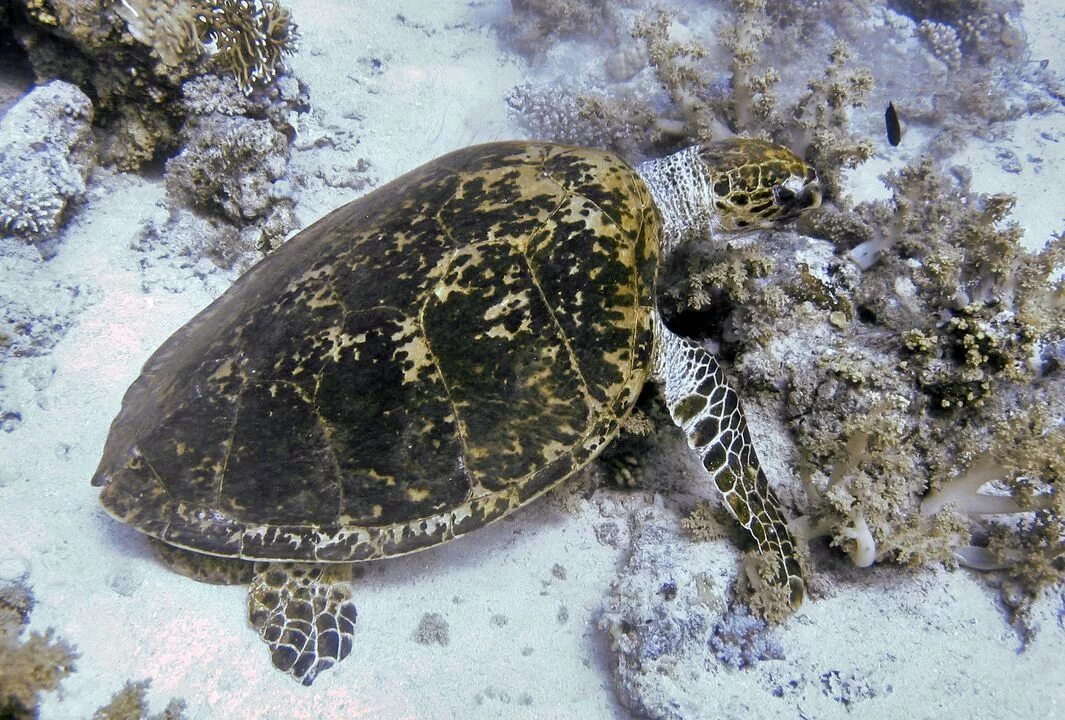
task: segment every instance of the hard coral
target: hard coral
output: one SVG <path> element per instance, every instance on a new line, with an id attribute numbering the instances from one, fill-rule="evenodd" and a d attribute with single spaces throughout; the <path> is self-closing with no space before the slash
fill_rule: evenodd
<path id="1" fill-rule="evenodd" d="M 78 200 L 85 191 L 86 179 L 96 159 L 91 126 L 93 108 L 89 98 L 76 87 L 61 81 L 55 81 L 34 89 L 6 113 L 0 121 L 0 233 L 12 233 L 38 242 L 54 237 L 70 204 Z"/>
<path id="2" fill-rule="evenodd" d="M 273 0 L 220 0 L 213 2 L 198 0 L 170 0 L 162 4 L 140 0 L 121 0 L 114 10 L 126 22 L 129 32 L 138 41 L 148 46 L 166 66 L 173 68 L 196 60 L 206 53 L 213 56 L 216 63 L 233 75 L 244 92 L 249 95 L 255 87 L 269 82 L 276 76 L 283 63 L 283 55 L 295 51 L 298 34 L 289 11 Z"/>

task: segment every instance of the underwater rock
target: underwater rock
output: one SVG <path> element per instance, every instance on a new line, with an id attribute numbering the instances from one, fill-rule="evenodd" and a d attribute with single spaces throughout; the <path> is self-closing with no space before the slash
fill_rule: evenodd
<path id="1" fill-rule="evenodd" d="M 36 242 L 49 239 L 58 232 L 68 206 L 84 194 L 88 174 L 97 161 L 91 127 L 93 108 L 89 98 L 74 85 L 60 81 L 54 81 L 33 90 L 7 112 L 0 122 L 0 232 L 14 234 Z"/>
<path id="2" fill-rule="evenodd" d="M 187 139 L 181 153 L 167 162 L 165 177 L 168 191 L 193 207 L 218 213 L 236 223 L 261 218 L 271 209 L 271 186 L 284 175 L 288 159 L 287 139 L 266 121 L 213 114 L 196 119 L 193 127 L 182 130 Z"/>
<path id="3" fill-rule="evenodd" d="M 638 715 L 664 720 L 676 720 L 703 716 L 706 708 L 716 707 L 714 675 L 720 672 L 714 658 L 731 667 L 746 667 L 766 658 L 780 658 L 783 650 L 769 634 L 765 622 L 737 623 L 737 617 L 751 617 L 741 610 L 722 614 L 724 603 L 722 588 L 715 583 L 716 569 L 699 572 L 695 568 L 708 568 L 717 563 L 724 574 L 732 574 L 722 562 L 720 548 L 679 538 L 661 507 L 639 511 L 628 562 L 598 623 L 610 636 L 616 686 L 620 702 Z"/>

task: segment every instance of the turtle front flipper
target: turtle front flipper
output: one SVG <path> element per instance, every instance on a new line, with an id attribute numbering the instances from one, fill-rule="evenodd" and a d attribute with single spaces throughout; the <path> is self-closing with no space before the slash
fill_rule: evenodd
<path id="1" fill-rule="evenodd" d="M 248 597 L 248 619 L 270 649 L 272 661 L 277 668 L 291 675 L 305 685 L 311 685 L 318 674 L 346 657 L 352 649 L 356 612 L 352 599 L 350 566 L 294 563 L 255 563 L 256 575 L 251 584 Z"/>
<path id="2" fill-rule="evenodd" d="M 674 422 L 685 431 L 690 446 L 700 454 L 703 466 L 723 496 L 727 508 L 754 541 L 761 557 L 772 571 L 764 581 L 784 592 L 791 606 L 798 607 L 804 599 L 805 587 L 798 551 L 780 504 L 761 469 L 737 395 L 727 384 L 722 369 L 710 352 L 696 344 L 669 331 L 660 322 L 656 337 L 657 346 L 653 373 L 663 385 L 666 402 Z"/>

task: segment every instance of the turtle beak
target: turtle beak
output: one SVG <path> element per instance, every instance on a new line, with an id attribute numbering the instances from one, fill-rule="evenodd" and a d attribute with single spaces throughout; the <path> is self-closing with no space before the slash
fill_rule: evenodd
<path id="1" fill-rule="evenodd" d="M 822 202 L 822 190 L 819 180 L 815 179 L 804 186 L 797 199 L 801 207 L 799 213 L 819 208 Z"/>
<path id="2" fill-rule="evenodd" d="M 778 210 L 774 220 L 778 222 L 793 220 L 806 211 L 818 208 L 822 201 L 822 191 L 820 181 L 816 178 L 804 184 L 797 192 L 783 184 L 774 188 L 774 202 Z"/>

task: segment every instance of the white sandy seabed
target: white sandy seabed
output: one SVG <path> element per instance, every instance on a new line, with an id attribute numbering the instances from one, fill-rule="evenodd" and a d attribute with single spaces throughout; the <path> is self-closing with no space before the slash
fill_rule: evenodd
<path id="1" fill-rule="evenodd" d="M 153 558 L 142 537 L 104 515 L 88 482 L 122 394 L 152 350 L 232 281 L 232 273 L 193 271 L 172 258 L 158 268 L 180 292 L 143 288 L 139 258 L 130 246 L 145 221 L 166 218 L 161 182 L 97 170 L 87 199 L 66 230 L 57 256 L 34 270 L 46 303 L 48 283 L 59 279 L 86 298 L 71 327 L 48 356 L 11 361 L 3 390 L 22 411 L 22 423 L 0 439 L 0 577 L 27 575 L 37 600 L 31 628 L 54 628 L 79 650 L 78 671 L 44 701 L 43 718 L 87 718 L 129 679 L 152 678 L 149 697 L 156 712 L 173 696 L 185 697 L 189 718 L 629 718 L 615 697 L 608 636 L 596 626 L 613 581 L 626 562 L 627 519 L 641 504 L 671 513 L 668 499 L 600 491 L 574 513 L 549 500 L 448 546 L 369 566 L 356 586 L 359 623 L 353 655 L 306 689 L 273 669 L 264 647 L 244 619 L 244 588 L 202 585 L 167 571 Z M 1061 595 L 1050 598 L 1036 609 L 1043 630 L 1023 653 L 993 593 L 968 572 L 887 568 L 841 573 L 779 631 L 786 658 L 765 661 L 748 671 L 713 668 L 694 718 L 1065 718 L 1065 633 L 1059 618 Z M 522 134 L 506 117 L 504 94 L 531 70 L 502 49 L 489 25 L 510 3 L 352 3 L 287 0 L 302 31 L 301 51 L 289 63 L 310 88 L 313 107 L 296 142 L 292 167 L 309 178 L 317 165 L 368 158 L 378 181 L 385 181 L 450 149 Z M 977 152 L 972 158 L 977 190 L 1004 188 L 1020 195 L 1018 218 L 1038 241 L 1062 226 L 1063 152 L 1042 136 L 1043 175 L 1006 176 Z M 1035 57 L 1049 57 L 1061 69 L 1062 12 L 1050 1 L 1030 4 L 1024 17 Z M 303 225 L 351 197 L 353 192 L 324 188 L 302 194 L 296 210 Z M 723 540 L 699 549 L 724 587 L 735 566 L 735 551 Z M 438 613 L 448 625 L 448 643 L 422 644 L 412 637 L 425 613 Z M 1064 138 L 1060 115 L 1018 126 L 1011 142 L 1020 150 L 1048 129 Z M 882 194 L 874 169 L 852 179 L 856 194 Z M 596 528 L 611 520 L 622 529 L 618 547 L 598 541 Z M 329 151 L 313 141 L 319 136 L 348 139 Z M 30 247 L 22 261 L 38 264 Z"/>

